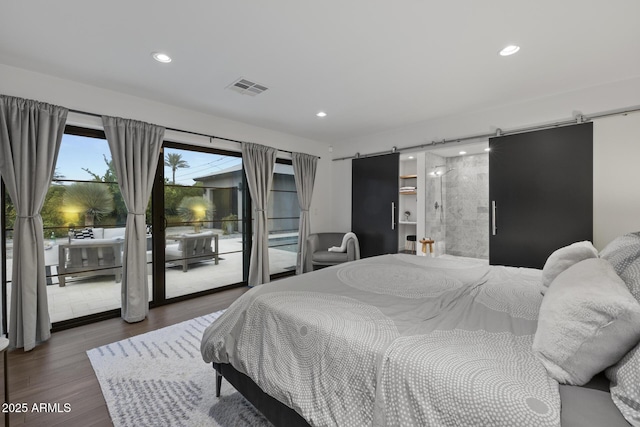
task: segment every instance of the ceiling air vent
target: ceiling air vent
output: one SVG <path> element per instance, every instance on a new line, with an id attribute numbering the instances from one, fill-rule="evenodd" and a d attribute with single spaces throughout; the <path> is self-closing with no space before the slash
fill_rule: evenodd
<path id="1" fill-rule="evenodd" d="M 255 96 L 269 89 L 263 85 L 253 82 L 243 78 L 240 78 L 228 86 L 227 88 L 235 91 L 242 94 L 251 96 Z"/>

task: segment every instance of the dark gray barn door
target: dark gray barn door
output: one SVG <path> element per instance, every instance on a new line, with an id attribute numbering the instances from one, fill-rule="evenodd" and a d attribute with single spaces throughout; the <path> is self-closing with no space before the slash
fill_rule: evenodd
<path id="1" fill-rule="evenodd" d="M 542 268 L 548 256 L 556 249 L 581 240 L 592 240 L 593 224 L 593 123 L 582 124 L 500 137 L 490 138 L 489 171 L 490 228 L 490 264 L 525 267 Z"/>
<path id="2" fill-rule="evenodd" d="M 397 211 L 399 192 L 399 152 L 387 155 L 376 156 L 352 160 L 352 230 L 359 238 L 361 257 L 368 257 L 390 253 L 398 253 Z"/>

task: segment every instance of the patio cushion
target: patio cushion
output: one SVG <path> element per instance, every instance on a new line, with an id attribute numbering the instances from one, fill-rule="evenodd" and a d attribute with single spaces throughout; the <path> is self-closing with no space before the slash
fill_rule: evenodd
<path id="1" fill-rule="evenodd" d="M 125 233 L 125 227 L 117 227 L 115 228 L 104 228 L 103 234 L 103 238 L 107 239 L 120 238 L 124 239 Z"/>

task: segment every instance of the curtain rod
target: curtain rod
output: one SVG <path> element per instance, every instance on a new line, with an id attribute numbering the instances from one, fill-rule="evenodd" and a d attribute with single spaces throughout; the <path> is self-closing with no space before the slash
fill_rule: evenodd
<path id="1" fill-rule="evenodd" d="M 480 134 L 456 138 L 443 139 L 439 141 L 433 141 L 421 144 L 403 147 L 398 148 L 394 146 L 391 150 L 369 153 L 364 155 L 357 153 L 352 156 L 347 156 L 331 159 L 335 161 L 367 157 L 423 148 L 450 143 L 454 143 L 472 140 L 483 139 L 527 132 L 536 130 L 540 130 L 583 123 L 600 118 L 617 115 L 625 115 L 629 113 L 640 111 L 640 106 L 635 106 L 622 109 L 606 111 L 589 115 L 577 114 L 575 118 L 560 121 L 552 123 L 518 128 L 507 131 L 498 128 L 496 132 Z"/>
<path id="2" fill-rule="evenodd" d="M 173 131 L 188 134 L 194 135 L 201 136 L 211 139 L 215 139 L 242 144 L 243 142 L 250 143 L 247 141 L 243 141 L 210 135 L 202 133 L 192 131 L 188 131 L 180 129 L 175 128 L 165 127 L 165 130 Z M 81 114 L 95 117 L 102 118 L 102 115 L 100 114 L 79 110 L 73 109 L 68 109 L 69 113 L 70 112 Z M 294 153 L 291 151 L 280 149 L 277 149 L 277 151 L 292 154 Z M 319 159 L 322 158 L 319 156 L 315 156 Z"/>

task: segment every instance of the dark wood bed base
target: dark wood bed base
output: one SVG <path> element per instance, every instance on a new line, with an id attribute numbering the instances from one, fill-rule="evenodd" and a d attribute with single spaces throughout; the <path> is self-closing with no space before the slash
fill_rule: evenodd
<path id="1" fill-rule="evenodd" d="M 609 396 L 609 383 L 603 373 L 597 375 L 586 385 L 579 387 L 560 385 L 560 395 L 562 400 L 561 419 L 562 426 L 573 427 L 589 427 L 602 426 L 631 427 L 614 405 Z M 310 424 L 292 409 L 262 391 L 251 378 L 238 371 L 229 364 L 212 363 L 216 373 L 216 397 L 220 395 L 221 382 L 223 377 L 233 386 L 276 427 L 293 426 L 310 427 Z M 575 395 L 570 399 L 566 401 L 566 394 L 574 389 L 592 389 L 602 393 L 598 396 L 581 394 Z M 588 402 L 580 402 L 581 398 L 588 398 Z"/>
<path id="2" fill-rule="evenodd" d="M 213 362 L 213 367 L 216 372 L 216 396 L 219 397 L 221 384 L 223 377 L 232 385 L 259 411 L 275 426 L 291 426 L 310 427 L 306 420 L 293 410 L 264 392 L 260 388 L 252 379 L 237 370 L 229 364 L 221 364 Z"/>

